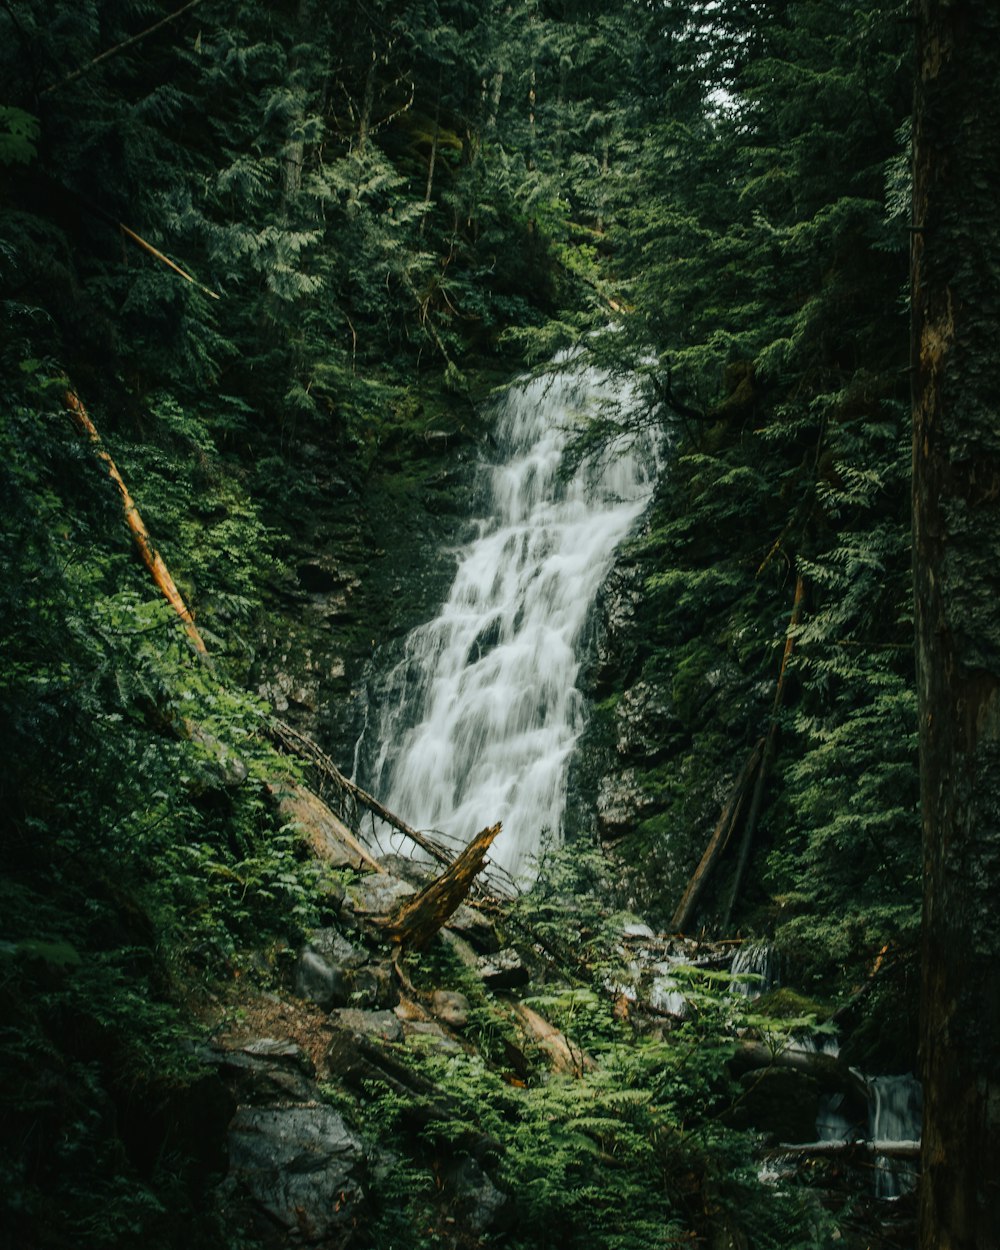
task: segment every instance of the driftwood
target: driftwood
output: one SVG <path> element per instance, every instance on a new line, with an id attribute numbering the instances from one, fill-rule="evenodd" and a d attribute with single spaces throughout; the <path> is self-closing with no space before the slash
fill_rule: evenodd
<path id="1" fill-rule="evenodd" d="M 400 945 L 415 949 L 423 948 L 445 924 L 467 896 L 484 865 L 487 851 L 502 829 L 498 823 L 481 831 L 441 874 L 415 895 L 404 900 L 391 915 L 380 922 L 391 939 Z"/>
<path id="2" fill-rule="evenodd" d="M 140 555 L 158 588 L 181 619 L 196 649 L 206 655 L 206 648 L 190 612 L 159 553 L 153 546 L 149 533 L 117 467 L 104 447 L 98 432 L 77 395 L 72 391 L 67 391 L 64 398 L 65 405 L 78 428 L 90 439 L 97 456 L 105 465 L 109 476 L 116 485 L 120 493 L 126 520 Z"/>

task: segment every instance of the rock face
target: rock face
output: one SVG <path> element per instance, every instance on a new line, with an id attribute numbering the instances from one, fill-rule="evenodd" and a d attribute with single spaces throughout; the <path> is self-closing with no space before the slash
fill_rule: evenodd
<path id="1" fill-rule="evenodd" d="M 230 1175 L 246 1189 L 256 1202 L 286 1229 L 296 1229 L 306 1239 L 320 1239 L 351 1222 L 364 1195 L 361 1182 L 365 1161 L 362 1145 L 337 1112 L 327 1106 L 296 1106 L 288 1107 L 243 1107 L 238 1110 L 229 1128 Z"/>

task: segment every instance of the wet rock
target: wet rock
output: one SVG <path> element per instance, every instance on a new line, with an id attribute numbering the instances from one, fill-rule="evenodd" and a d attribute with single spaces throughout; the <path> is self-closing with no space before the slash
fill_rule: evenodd
<path id="1" fill-rule="evenodd" d="M 647 813 L 653 810 L 654 804 L 644 792 L 635 769 L 627 769 L 621 772 L 609 774 L 601 779 L 598 789 L 596 804 L 599 831 L 604 838 L 611 839 L 619 837 L 631 831 Z"/>
<path id="2" fill-rule="evenodd" d="M 510 989 L 526 984 L 529 979 L 529 973 L 516 950 L 512 948 L 505 948 L 492 955 L 480 957 L 477 964 L 479 975 L 490 990 Z"/>
<path id="3" fill-rule="evenodd" d="M 350 1225 L 364 1196 L 361 1181 L 365 1159 L 361 1142 L 348 1129 L 342 1117 L 328 1106 L 305 1107 L 241 1107 L 231 1122 L 228 1136 L 230 1173 L 265 1211 L 286 1228 L 296 1230 L 303 1239 L 319 1239 Z"/>
<path id="4" fill-rule="evenodd" d="M 480 1165 L 474 1159 L 465 1159 L 443 1177 L 445 1190 L 449 1195 L 449 1213 L 462 1228 L 472 1234 L 481 1234 L 501 1223 L 512 1202 L 511 1196 L 497 1188 Z"/>

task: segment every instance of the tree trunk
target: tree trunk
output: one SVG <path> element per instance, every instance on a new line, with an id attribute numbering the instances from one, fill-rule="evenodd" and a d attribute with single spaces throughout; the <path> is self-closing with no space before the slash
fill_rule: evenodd
<path id="1" fill-rule="evenodd" d="M 914 570 L 924 868 L 923 979 L 921 1063 L 924 1086 L 923 1171 L 920 1205 L 921 1250 L 983 1250 L 1000 1245 L 1000 980 L 997 975 L 1000 940 L 996 911 L 1000 882 L 1000 620 L 997 563 L 1000 546 L 1000 428 L 996 372 L 1000 281 L 1000 240 L 996 202 L 1000 178 L 1000 9 L 993 0 L 918 0 L 918 77 L 915 102 L 912 281 Z"/>

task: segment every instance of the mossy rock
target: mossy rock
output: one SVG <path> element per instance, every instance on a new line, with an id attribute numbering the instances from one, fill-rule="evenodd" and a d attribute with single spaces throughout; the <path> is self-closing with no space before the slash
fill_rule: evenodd
<path id="1" fill-rule="evenodd" d="M 775 1019 L 785 1020 L 813 1017 L 817 1023 L 822 1023 L 829 1019 L 831 1014 L 830 1008 L 788 987 L 779 987 L 759 997 L 754 1008 L 759 1014 Z"/>

